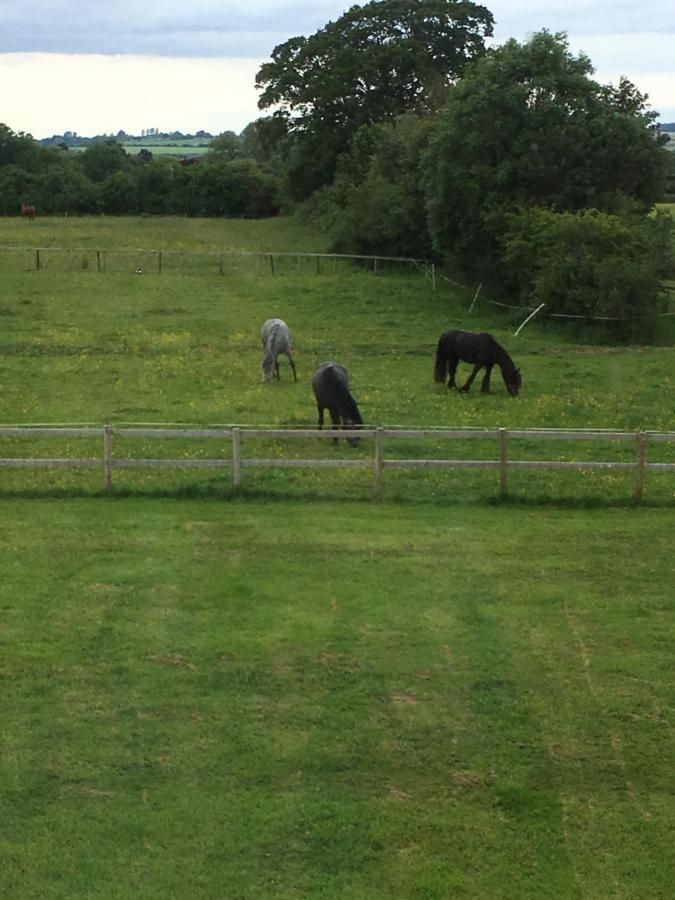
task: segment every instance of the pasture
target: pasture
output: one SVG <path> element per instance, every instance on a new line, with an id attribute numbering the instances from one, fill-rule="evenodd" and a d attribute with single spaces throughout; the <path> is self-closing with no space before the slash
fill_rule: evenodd
<path id="1" fill-rule="evenodd" d="M 2 680 L 0 790 L 0 892 L 3 896 L 180 897 L 667 897 L 670 891 L 672 733 L 671 729 L 673 476 L 650 476 L 643 506 L 632 503 L 630 474 L 531 473 L 514 476 L 504 502 L 491 472 L 391 473 L 380 502 L 370 501 L 370 476 L 359 471 L 254 471 L 238 497 L 219 472 L 123 472 L 106 497 L 97 473 L 0 469 L 0 676 Z M 253 269 L 232 277 L 52 271 L 2 274 L 0 282 L 0 422 L 315 424 L 317 418 L 309 380 L 319 361 L 343 361 L 367 424 L 672 429 L 672 349 L 666 329 L 658 346 L 595 347 L 533 322 L 514 340 L 515 322 L 483 304 L 469 317 L 470 296 L 445 286 L 435 292 L 419 272 L 256 273 Z M 104 219 L 0 221 L 0 245 L 321 250 L 321 236 L 282 220 L 267 223 Z M 523 394 L 512 400 L 495 370 L 491 395 L 457 395 L 432 382 L 436 338 L 451 326 L 491 331 L 506 346 L 523 372 Z M 298 384 L 281 358 L 281 382 L 261 384 L 259 327 L 271 315 L 285 319 L 293 328 Z M 5 439 L 1 456 L 47 453 L 46 443 Z M 310 449 L 326 456 L 371 453 L 342 444 Z M 555 453 L 606 455 L 605 448 L 555 447 Z M 179 452 L 199 455 L 205 447 L 184 443 Z M 57 453 L 83 452 L 66 439 Z"/>

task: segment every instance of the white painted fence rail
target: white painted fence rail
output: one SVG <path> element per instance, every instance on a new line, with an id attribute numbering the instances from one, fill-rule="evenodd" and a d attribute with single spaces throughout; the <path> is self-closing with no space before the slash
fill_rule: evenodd
<path id="1" fill-rule="evenodd" d="M 635 495 L 639 500 L 643 495 L 646 472 L 675 472 L 675 462 L 647 462 L 647 450 L 650 443 L 675 442 L 675 432 L 592 430 L 435 428 L 373 427 L 336 431 L 305 428 L 277 428 L 250 426 L 216 426 L 200 428 L 163 426 L 143 427 L 120 427 L 107 424 L 100 426 L 30 426 L 12 425 L 0 426 L 0 437 L 96 438 L 103 441 L 102 456 L 90 458 L 0 458 L 0 468 L 103 468 L 105 487 L 111 488 L 113 470 L 128 468 L 232 469 L 233 486 L 241 487 L 243 468 L 372 468 L 374 495 L 380 494 L 384 469 L 420 468 L 437 469 L 495 469 L 499 471 L 500 490 L 503 495 L 508 491 L 508 470 L 536 469 L 559 470 L 619 470 L 635 472 Z M 306 439 L 331 440 L 338 434 L 342 438 L 370 438 L 374 440 L 374 456 L 330 459 L 243 457 L 241 439 Z M 515 459 L 509 455 L 510 441 L 521 440 L 630 442 L 635 446 L 635 461 L 575 461 Z M 231 442 L 231 456 L 227 458 L 135 458 L 114 456 L 114 437 L 215 439 Z M 496 443 L 498 459 L 414 458 L 385 458 L 384 440 L 401 438 L 419 440 L 491 440 Z"/>

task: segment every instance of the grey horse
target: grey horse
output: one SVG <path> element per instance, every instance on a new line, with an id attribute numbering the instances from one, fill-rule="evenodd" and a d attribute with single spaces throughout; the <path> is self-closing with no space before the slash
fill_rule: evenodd
<path id="1" fill-rule="evenodd" d="M 293 374 L 294 381 L 297 382 L 297 375 L 291 349 L 291 333 L 287 324 L 282 319 L 274 318 L 266 321 L 263 325 L 261 331 L 261 336 L 263 348 L 262 377 L 263 382 L 269 382 L 273 374 L 279 380 L 279 372 L 278 355 L 283 352 L 288 358 Z"/>

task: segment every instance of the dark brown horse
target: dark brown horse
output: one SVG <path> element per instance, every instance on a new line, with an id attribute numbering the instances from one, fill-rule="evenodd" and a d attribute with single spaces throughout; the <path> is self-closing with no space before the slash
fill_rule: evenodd
<path id="1" fill-rule="evenodd" d="M 522 384 L 521 374 L 506 351 L 490 334 L 469 332 L 458 330 L 446 332 L 440 337 L 437 347 L 434 376 L 436 382 L 443 383 L 447 375 L 449 389 L 456 389 L 455 374 L 460 360 L 473 364 L 474 368 L 463 386 L 459 388 L 460 392 L 468 392 L 479 370 L 485 367 L 485 374 L 482 381 L 481 389 L 484 394 L 489 391 L 490 378 L 492 369 L 495 364 L 499 365 L 507 390 L 511 396 L 517 396 Z"/>
<path id="2" fill-rule="evenodd" d="M 22 202 L 21 207 L 21 216 L 25 218 L 34 219 L 36 216 L 36 210 L 35 206 L 27 205 Z"/>
<path id="3" fill-rule="evenodd" d="M 318 423 L 319 429 L 323 429 L 324 411 L 328 409 L 333 425 L 333 429 L 337 429 L 341 426 L 346 429 L 358 428 L 364 423 L 357 405 L 348 388 L 348 378 L 346 368 L 338 363 L 326 362 L 320 365 L 313 376 L 312 385 L 316 400 L 319 417 Z M 351 447 L 358 447 L 358 438 L 346 438 Z M 337 444 L 337 437 L 333 440 Z"/>

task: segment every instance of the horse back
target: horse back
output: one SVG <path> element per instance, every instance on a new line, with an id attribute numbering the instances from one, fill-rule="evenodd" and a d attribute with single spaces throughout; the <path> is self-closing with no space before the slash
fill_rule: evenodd
<path id="1" fill-rule="evenodd" d="M 291 335 L 290 330 L 286 323 L 281 319 L 268 319 L 263 325 L 261 331 L 262 342 L 264 346 L 274 352 L 286 351 L 291 347 Z"/>
<path id="2" fill-rule="evenodd" d="M 347 371 L 344 366 L 336 363 L 322 363 L 316 371 L 312 380 L 312 385 L 318 407 L 336 410 L 343 421 L 349 421 L 358 425 L 364 423 L 357 405 L 349 390 Z"/>
<path id="3" fill-rule="evenodd" d="M 327 406 L 332 405 L 337 397 L 343 396 L 348 390 L 348 378 L 346 368 L 338 363 L 327 362 L 321 364 L 317 369 L 312 379 L 312 386 L 317 402 Z"/>
<path id="4" fill-rule="evenodd" d="M 492 362 L 502 348 L 489 333 L 476 333 L 459 330 L 454 330 L 444 333 L 439 342 L 446 354 L 457 357 L 463 361 L 473 364 L 481 363 L 486 364 Z"/>

